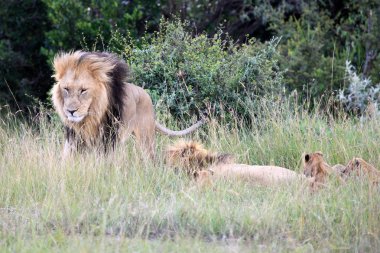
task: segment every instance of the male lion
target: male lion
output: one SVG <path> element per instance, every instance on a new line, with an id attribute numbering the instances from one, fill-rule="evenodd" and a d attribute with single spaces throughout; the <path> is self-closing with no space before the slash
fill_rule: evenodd
<path id="1" fill-rule="evenodd" d="M 223 164 L 229 164 L 234 162 L 234 157 L 230 154 L 220 154 L 215 152 L 211 152 L 207 150 L 199 143 L 195 141 L 191 141 L 179 140 L 174 144 L 167 147 L 166 152 L 166 163 L 172 167 L 179 168 L 185 171 L 188 175 L 197 177 L 199 171 L 206 170 L 212 165 Z"/>
<path id="2" fill-rule="evenodd" d="M 153 158 L 154 154 L 155 130 L 159 130 L 165 134 L 180 136 L 192 132 L 203 124 L 203 120 L 182 131 L 173 131 L 162 126 L 156 122 L 151 97 L 141 88 L 127 82 L 128 72 L 128 65 L 113 54 L 105 53 L 76 51 L 68 53 L 61 53 L 56 55 L 53 63 L 55 72 L 54 76 L 56 81 L 52 91 L 52 98 L 54 106 L 65 126 L 65 136 L 64 157 L 74 151 L 84 147 L 97 147 L 101 146 L 106 149 L 110 145 L 114 145 L 116 140 L 124 141 L 131 133 L 135 136 L 139 145 Z"/>
<path id="3" fill-rule="evenodd" d="M 306 179 L 304 176 L 288 169 L 276 166 L 268 166 L 254 165 L 238 164 L 233 162 L 233 156 L 228 154 L 220 154 L 208 151 L 199 143 L 192 141 L 180 141 L 166 149 L 166 160 L 170 167 L 179 167 L 185 170 L 189 174 L 194 176 L 198 180 L 202 182 L 211 180 L 211 178 L 242 179 L 264 185 L 275 185 L 280 183 L 291 182 L 298 180 Z"/>

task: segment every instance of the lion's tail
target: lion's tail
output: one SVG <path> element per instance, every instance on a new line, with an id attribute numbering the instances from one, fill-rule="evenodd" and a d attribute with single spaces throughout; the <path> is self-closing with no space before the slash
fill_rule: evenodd
<path id="1" fill-rule="evenodd" d="M 155 123 L 156 129 L 160 131 L 160 132 L 169 136 L 183 136 L 188 134 L 194 131 L 205 123 L 207 121 L 204 119 L 202 119 L 200 120 L 188 128 L 187 128 L 183 130 L 179 130 L 177 131 L 169 129 L 164 126 L 160 124 L 156 121 Z"/>

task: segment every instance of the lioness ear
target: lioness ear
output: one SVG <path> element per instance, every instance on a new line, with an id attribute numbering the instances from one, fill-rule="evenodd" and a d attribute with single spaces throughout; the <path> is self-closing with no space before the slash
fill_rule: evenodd
<path id="1" fill-rule="evenodd" d="M 315 153 L 323 157 L 323 153 L 320 151 L 318 151 L 316 152 Z"/>
<path id="2" fill-rule="evenodd" d="M 309 162 L 309 161 L 311 157 L 309 154 L 305 154 L 304 158 L 305 160 L 305 162 Z"/>

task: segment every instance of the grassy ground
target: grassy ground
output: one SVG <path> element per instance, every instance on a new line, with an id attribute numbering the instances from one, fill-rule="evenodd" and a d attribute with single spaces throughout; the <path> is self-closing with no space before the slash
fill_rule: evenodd
<path id="1" fill-rule="evenodd" d="M 243 182 L 217 182 L 211 189 L 200 189 L 184 175 L 173 173 L 160 158 L 156 165 L 144 160 L 134 147 L 133 140 L 124 145 L 119 145 L 115 151 L 107 156 L 91 153 L 76 157 L 64 162 L 60 160 L 63 134 L 59 123 L 48 122 L 43 115 L 34 119 L 39 128 L 17 122 L 10 115 L 2 114 L 0 121 L 0 252 L 48 252 L 52 251 L 73 252 L 109 252 L 122 251 L 145 252 L 242 252 L 261 251 L 265 252 L 294 251 L 302 252 L 340 250 L 363 252 L 376 252 L 380 247 L 380 187 L 370 187 L 365 181 L 353 180 L 344 185 L 332 183 L 325 189 L 312 194 L 299 185 L 270 187 L 264 187 Z M 345 163 L 354 156 L 361 157 L 380 168 L 380 122 L 374 120 L 363 123 L 350 119 L 335 120 L 316 114 L 296 113 L 285 106 L 264 110 L 250 131 L 236 123 L 222 124 L 211 122 L 189 138 L 202 139 L 208 148 L 236 154 L 239 162 L 253 164 L 274 164 L 299 171 L 301 153 L 311 151 L 321 150 L 330 164 Z M 174 140 L 158 135 L 158 154 Z"/>

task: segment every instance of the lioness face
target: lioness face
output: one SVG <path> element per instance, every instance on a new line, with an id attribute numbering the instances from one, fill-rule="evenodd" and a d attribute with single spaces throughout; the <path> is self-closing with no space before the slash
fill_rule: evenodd
<path id="1" fill-rule="evenodd" d="M 63 98 L 63 111 L 65 115 L 69 121 L 78 123 L 82 121 L 85 117 L 91 113 L 90 109 L 93 101 L 94 93 L 94 84 L 96 81 L 87 73 L 85 72 L 76 77 L 70 73 L 67 73 L 60 83 L 59 88 Z"/>
<path id="2" fill-rule="evenodd" d="M 358 176 L 360 176 L 366 169 L 365 162 L 363 159 L 359 158 L 353 158 L 347 165 L 343 171 L 342 174 L 346 177 L 351 175 L 354 174 Z"/>
<path id="3" fill-rule="evenodd" d="M 317 175 L 319 168 L 320 170 L 321 165 L 324 161 L 323 158 L 323 154 L 320 152 L 315 152 L 317 153 L 305 154 L 303 158 L 304 160 L 304 175 L 307 177 L 313 177 Z"/>

